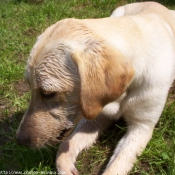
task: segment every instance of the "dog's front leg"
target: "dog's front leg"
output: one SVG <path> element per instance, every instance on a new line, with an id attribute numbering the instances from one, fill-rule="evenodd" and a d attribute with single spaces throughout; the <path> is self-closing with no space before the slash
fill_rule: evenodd
<path id="1" fill-rule="evenodd" d="M 130 125 L 126 134 L 120 141 L 114 152 L 113 156 L 111 158 L 103 175 L 127 175 L 130 170 L 131 170 L 133 165 L 135 161 L 137 156 L 141 154 L 142 151 L 146 146 L 152 135 L 153 129 L 155 127 L 150 127 L 142 125 L 132 125 L 131 127 Z"/>
<path id="2" fill-rule="evenodd" d="M 127 175 L 130 170 L 132 169 L 133 165 L 136 160 L 137 156 L 139 156 L 145 148 L 150 139 L 151 139 L 154 128 L 161 114 L 166 100 L 166 96 L 153 96 L 151 101 L 144 100 L 144 99 L 140 101 L 132 101 L 131 105 L 136 106 L 138 107 L 136 108 L 130 106 L 129 110 L 124 112 L 124 117 L 128 124 L 128 128 L 127 132 L 119 142 L 119 143 L 115 150 L 113 155 L 110 160 L 105 171 L 104 171 L 103 175 Z M 155 98 L 158 97 L 160 98 Z"/>
<path id="3" fill-rule="evenodd" d="M 112 120 L 106 118 L 105 116 L 101 115 L 96 118 L 96 119 L 92 121 L 84 119 L 83 118 L 77 126 L 75 130 L 69 137 L 67 141 L 63 142 L 60 146 L 58 153 L 57 152 L 56 164 L 58 172 L 62 171 L 64 173 L 67 175 L 76 175 L 79 173 L 78 172 L 75 167 L 76 158 L 80 152 L 84 149 L 89 148 L 97 139 L 101 132 L 102 132 L 109 127 L 112 121 Z"/>

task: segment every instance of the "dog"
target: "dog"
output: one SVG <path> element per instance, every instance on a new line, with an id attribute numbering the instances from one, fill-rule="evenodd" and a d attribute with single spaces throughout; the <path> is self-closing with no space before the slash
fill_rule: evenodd
<path id="1" fill-rule="evenodd" d="M 97 19 L 66 19 L 60 21 L 46 29 L 38 38 L 31 52 L 27 63 L 26 72 L 26 77 L 31 89 L 31 99 L 29 107 L 22 120 L 16 134 L 17 143 L 27 146 L 39 148 L 58 143 L 63 139 L 65 140 L 60 145 L 56 160 L 56 165 L 58 172 L 62 171 L 67 175 L 77 175 L 78 172 L 75 166 L 76 158 L 81 151 L 90 147 L 97 140 L 101 133 L 105 132 L 112 123 L 122 117 L 126 121 L 128 126 L 126 134 L 120 140 L 106 168 L 102 175 L 125 175 L 130 172 L 136 159 L 142 152 L 151 138 L 154 128 L 160 117 L 166 101 L 169 89 L 175 77 L 175 21 L 174 12 L 155 2 L 143 2 L 141 3 L 135 3 L 120 7 L 115 10 L 109 18 Z"/>

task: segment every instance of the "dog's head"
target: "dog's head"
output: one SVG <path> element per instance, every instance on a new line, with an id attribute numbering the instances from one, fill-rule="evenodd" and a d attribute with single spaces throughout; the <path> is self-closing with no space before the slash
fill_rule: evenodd
<path id="1" fill-rule="evenodd" d="M 31 88 L 31 99 L 29 107 L 24 116 L 18 129 L 16 136 L 18 142 L 24 145 L 28 145 L 34 147 L 40 147 L 54 143 L 59 141 L 64 134 L 65 131 L 71 130 L 82 116 L 88 119 L 93 119 L 98 116 L 104 106 L 121 96 L 126 89 L 134 74 L 134 71 L 130 63 L 129 64 L 122 54 L 114 49 L 105 42 L 96 34 L 90 30 L 78 20 L 72 19 L 67 19 L 59 22 L 47 29 L 39 38 L 32 50 L 27 64 L 26 73 L 26 78 Z"/>

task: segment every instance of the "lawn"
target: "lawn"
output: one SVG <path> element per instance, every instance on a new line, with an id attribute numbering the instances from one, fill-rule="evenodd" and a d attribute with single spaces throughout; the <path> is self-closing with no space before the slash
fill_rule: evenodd
<path id="1" fill-rule="evenodd" d="M 72 17 L 77 18 L 96 18 L 109 16 L 116 7 L 134 1 L 130 0 L 64 0 L 47 0 L 33 4 L 23 0 L 0 0 L 0 75 L 0 174 L 5 174 L 16 171 L 29 173 L 35 171 L 39 174 L 50 172 L 56 172 L 55 165 L 55 160 L 57 149 L 56 147 L 38 150 L 34 150 L 20 146 L 15 141 L 15 134 L 20 121 L 28 105 L 30 94 L 29 88 L 24 80 L 24 75 L 25 65 L 30 51 L 36 40 L 36 37 L 52 24 L 61 19 Z M 131 173 L 133 175 L 175 175 L 175 86 L 170 91 L 169 97 L 161 118 L 156 126 L 152 139 L 143 153 L 138 159 Z M 112 152 L 121 136 L 125 133 L 126 127 L 124 121 L 116 122 L 111 129 L 101 137 L 99 142 L 98 142 L 88 150 L 79 155 L 77 163 L 77 167 L 81 175 L 96 175 L 103 171 Z M 173 6 L 174 1 L 163 0 L 163 3 L 171 9 L 175 9 Z"/>

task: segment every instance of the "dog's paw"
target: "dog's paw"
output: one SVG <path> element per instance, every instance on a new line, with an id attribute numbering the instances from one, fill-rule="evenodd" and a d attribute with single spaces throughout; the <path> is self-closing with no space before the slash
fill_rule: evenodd
<path id="1" fill-rule="evenodd" d="M 59 175 L 59 173 L 65 175 L 79 175 L 78 171 L 75 167 L 74 163 L 71 162 L 69 158 L 66 158 L 65 156 L 63 157 L 58 157 L 56 161 L 56 166 L 58 173 Z"/>
<path id="2" fill-rule="evenodd" d="M 79 174 L 76 168 L 75 167 L 69 168 L 67 166 L 65 167 L 60 167 L 58 164 L 57 169 L 58 174 L 69 175 L 79 175 Z"/>
<path id="3" fill-rule="evenodd" d="M 79 174 L 76 168 L 75 168 L 71 170 L 72 174 L 75 175 L 79 175 Z"/>

